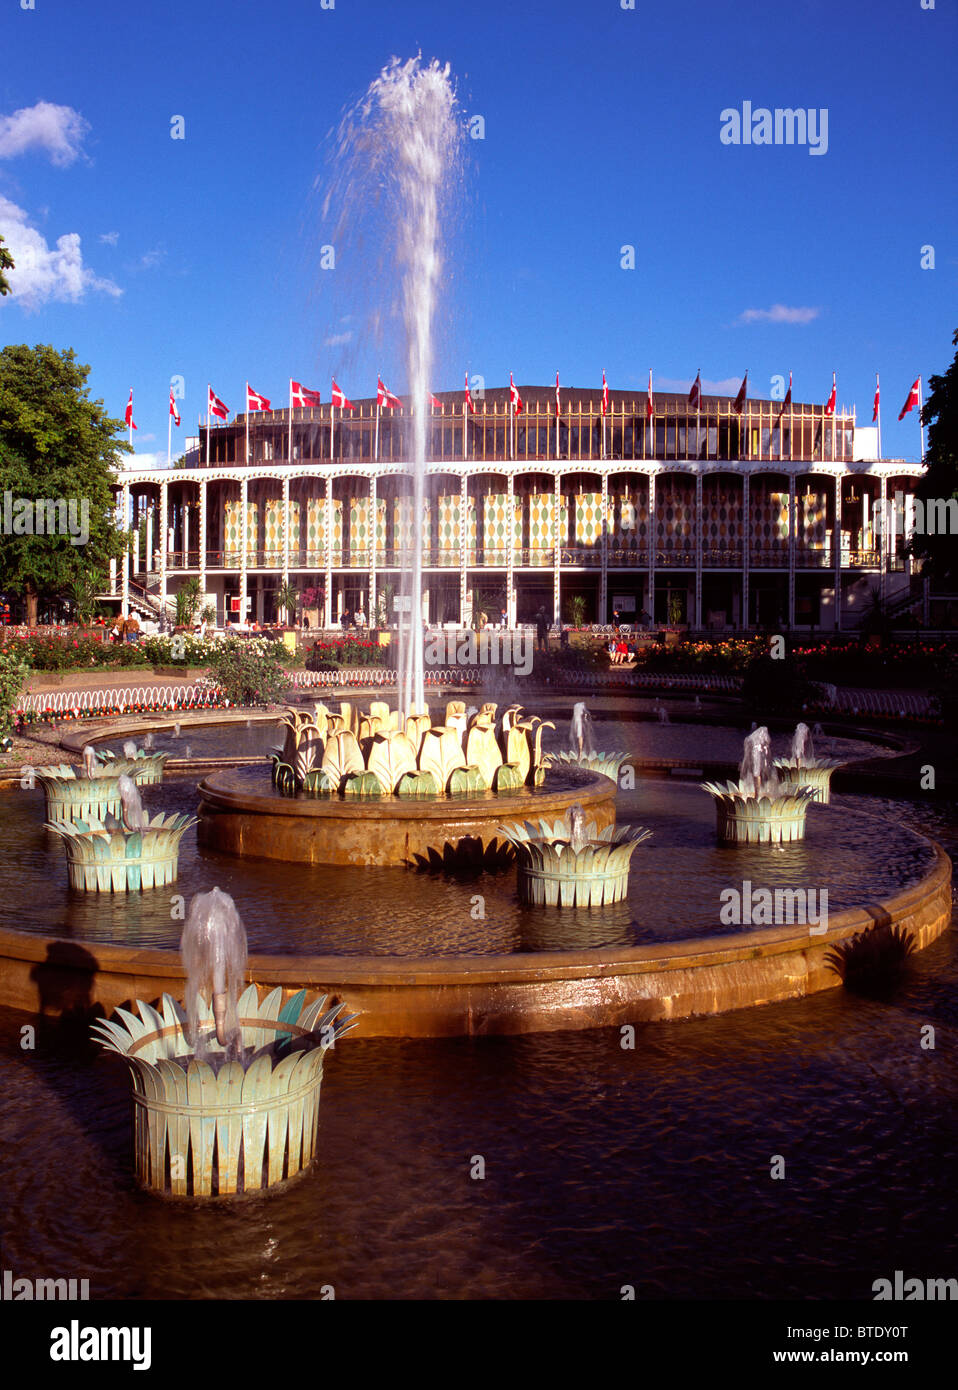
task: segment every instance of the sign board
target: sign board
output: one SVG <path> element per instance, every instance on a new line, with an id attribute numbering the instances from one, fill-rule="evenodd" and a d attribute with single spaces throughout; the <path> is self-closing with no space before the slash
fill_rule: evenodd
<path id="1" fill-rule="evenodd" d="M 634 594 L 630 595 L 612 595 L 612 607 L 622 613 L 630 613 L 634 614 L 636 610 L 636 599 Z"/>
<path id="2" fill-rule="evenodd" d="M 412 611 L 412 598 L 408 595 L 395 595 L 393 598 L 393 611 L 399 613 L 399 612 L 408 613 Z"/>

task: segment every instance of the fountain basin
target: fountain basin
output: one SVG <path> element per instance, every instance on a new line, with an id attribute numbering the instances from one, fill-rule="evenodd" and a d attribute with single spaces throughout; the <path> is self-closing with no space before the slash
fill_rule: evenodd
<path id="1" fill-rule="evenodd" d="M 524 787 L 514 792 L 487 792 L 414 801 L 393 795 L 355 802 L 282 795 L 271 788 L 269 771 L 261 767 L 216 772 L 199 783 L 200 800 L 198 839 L 203 846 L 236 855 L 318 864 L 398 866 L 446 856 L 461 848 L 492 844 L 502 822 L 533 815 L 556 819 L 578 802 L 601 830 L 615 823 L 616 784 L 607 777 L 576 768 L 548 772 L 541 788 Z"/>
<path id="2" fill-rule="evenodd" d="M 122 775 L 133 775 L 135 763 L 128 759 L 115 759 L 108 770 L 93 778 L 84 776 L 68 764 L 52 766 L 36 770 L 36 778 L 45 790 L 47 820 L 57 824 L 85 820 L 92 816 L 100 820 L 108 813 L 118 817 L 121 809 L 119 780 Z"/>
<path id="3" fill-rule="evenodd" d="M 755 795 L 745 790 L 740 783 L 728 782 L 724 784 L 703 783 L 702 787 L 716 799 L 716 833 L 720 843 L 749 844 L 768 843 L 777 844 L 805 839 L 807 807 L 816 798 L 813 789 L 804 785 L 773 795 Z"/>
<path id="4" fill-rule="evenodd" d="M 341 1016 L 343 1002 L 326 1009 L 326 995 L 303 1009 L 304 990 L 284 1004 L 282 989 L 273 989 L 261 1003 L 252 984 L 237 1001 L 242 1047 L 255 1050 L 242 1062 L 228 1059 L 212 1033 L 204 1042 L 204 1056 L 198 1057 L 186 1039 L 186 1010 L 165 993 L 159 1011 L 137 998 L 139 1017 L 119 1007 L 115 1020 L 101 1020 L 93 1025 L 102 1046 L 123 1056 L 130 1066 L 133 1080 L 135 1169 L 138 1181 L 145 1190 L 176 1197 L 225 1196 L 278 1186 L 309 1167 L 315 1152 L 324 1052 L 355 1024 L 354 1016 Z M 201 1016 L 201 1026 L 213 1024 L 208 1004 Z"/>
<path id="5" fill-rule="evenodd" d="M 813 801 L 822 804 L 830 804 L 830 787 L 831 777 L 836 768 L 842 765 L 840 759 L 818 759 L 805 763 L 796 763 L 789 759 L 775 759 L 774 764 L 781 787 L 786 790 L 793 791 L 804 786 L 813 790 Z"/>
<path id="6" fill-rule="evenodd" d="M 120 769 L 127 772 L 137 786 L 154 785 L 161 783 L 163 779 L 164 766 L 171 756 L 169 752 L 147 753 L 139 748 L 134 759 L 125 759 L 128 766 Z M 97 754 L 98 759 L 106 772 L 112 773 L 118 762 L 116 755 L 109 750 L 100 750 Z"/>
<path id="7" fill-rule="evenodd" d="M 565 907 L 598 907 L 623 900 L 627 894 L 631 856 L 637 845 L 652 832 L 637 828 L 608 826 L 600 832 L 592 823 L 586 829 L 587 843 L 577 846 L 567 821 L 559 820 L 552 826 L 542 819 L 537 827 L 529 822 L 501 827 L 501 833 L 515 846 L 518 862 L 517 884 L 520 900 L 526 904 Z"/>
<path id="8" fill-rule="evenodd" d="M 196 823 L 195 819 L 180 814 L 160 815 L 148 819 L 142 831 L 108 827 L 96 817 L 66 822 L 47 822 L 47 828 L 60 835 L 64 842 L 70 886 L 81 891 L 106 893 L 135 892 L 165 886 L 177 878 L 179 845 L 184 831 Z"/>

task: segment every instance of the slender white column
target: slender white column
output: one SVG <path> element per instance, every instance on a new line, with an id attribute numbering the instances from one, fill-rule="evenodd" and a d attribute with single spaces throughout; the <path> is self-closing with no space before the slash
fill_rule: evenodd
<path id="1" fill-rule="evenodd" d="M 167 550 L 169 539 L 169 522 L 168 483 L 165 479 L 160 486 L 159 543 L 159 596 L 162 616 L 165 622 L 166 615 L 167 593 Z"/>
<path id="2" fill-rule="evenodd" d="M 123 510 L 122 527 L 125 543 L 122 561 L 121 600 L 121 612 L 125 616 L 129 613 L 129 586 L 131 562 L 131 553 L 130 546 L 131 536 L 130 513 L 130 489 L 128 484 L 124 484 L 122 490 L 122 506 Z"/>
<path id="3" fill-rule="evenodd" d="M 797 508 L 796 479 L 793 472 L 789 475 L 788 548 L 788 600 L 787 613 L 789 629 L 794 629 L 795 621 L 796 546 L 797 542 Z"/>
<path id="4" fill-rule="evenodd" d="M 240 562 L 239 585 L 239 621 L 244 624 L 247 620 L 246 613 L 246 602 L 248 590 L 248 579 L 247 570 L 248 566 L 247 543 L 248 513 L 248 480 L 244 472 L 240 482 Z"/>
<path id="5" fill-rule="evenodd" d="M 656 526 L 656 475 L 653 471 L 647 475 L 648 489 L 648 523 L 647 527 L 648 543 L 648 612 L 653 626 L 655 621 L 655 580 L 657 535 Z"/>
<path id="6" fill-rule="evenodd" d="M 368 534 L 369 556 L 369 589 L 367 623 L 370 628 L 376 625 L 377 583 L 377 538 L 378 482 L 376 474 L 371 474 L 369 482 L 369 513 Z"/>
<path id="7" fill-rule="evenodd" d="M 324 625 L 328 630 L 332 625 L 332 527 L 333 505 L 333 479 L 331 471 L 326 477 L 325 524 L 324 528 L 325 538 L 325 606 Z"/>
<path id="8" fill-rule="evenodd" d="M 553 563 L 554 603 L 553 620 L 554 624 L 561 624 L 561 476 L 557 467 L 554 480 L 554 559 Z"/>
<path id="9" fill-rule="evenodd" d="M 696 526 L 694 620 L 695 629 L 700 632 L 702 625 L 703 549 L 703 495 L 704 481 L 702 471 L 698 469 L 695 476 L 696 489 L 695 512 L 695 525 Z"/>
<path id="10" fill-rule="evenodd" d="M 608 614 L 608 606 L 609 514 L 608 474 L 604 470 L 601 476 L 601 562 L 599 600 L 597 619 L 598 623 L 606 623 Z"/>
<path id="11" fill-rule="evenodd" d="M 842 575 L 842 483 L 843 479 L 841 474 L 836 474 L 834 481 L 835 491 L 834 543 L 835 547 L 834 559 L 834 577 L 835 631 L 841 631 L 842 625 L 841 619 L 842 595 L 841 581 Z M 833 445 L 834 443 L 834 424 L 833 426 Z"/>
<path id="12" fill-rule="evenodd" d="M 748 473 L 743 473 L 743 559 L 741 624 L 746 630 L 750 625 L 750 548 L 751 538 L 750 515 L 750 477 Z"/>
<path id="13" fill-rule="evenodd" d="M 468 582 L 467 577 L 468 551 L 468 474 L 464 471 L 461 478 L 459 512 L 460 589 L 460 624 L 464 623 L 465 618 Z"/>
<path id="14" fill-rule="evenodd" d="M 207 576 L 206 572 L 207 556 L 207 484 L 205 478 L 199 482 L 199 522 L 198 527 L 199 565 L 199 575 L 201 594 L 205 595 L 207 588 Z"/>
<path id="15" fill-rule="evenodd" d="M 283 476 L 282 509 L 283 551 L 282 568 L 282 582 L 285 586 L 289 581 L 290 557 L 290 532 L 291 528 L 290 509 L 290 478 L 288 473 Z"/>
<path id="16" fill-rule="evenodd" d="M 506 604 L 507 622 L 510 629 L 515 626 L 514 569 L 514 533 L 515 529 L 514 520 L 515 500 L 514 475 L 510 472 L 507 479 L 507 543 L 506 566 Z"/>
<path id="17" fill-rule="evenodd" d="M 151 573 L 153 568 L 153 531 L 154 507 L 151 501 L 147 506 L 146 511 L 145 536 L 145 568 L 147 573 Z"/>
<path id="18" fill-rule="evenodd" d="M 887 589 L 887 574 L 889 549 L 888 542 L 887 509 L 887 479 L 884 474 L 880 477 L 879 515 L 881 524 L 877 535 L 878 544 L 880 573 L 879 582 L 880 600 L 884 601 Z M 873 520 L 873 533 L 876 528 Z"/>

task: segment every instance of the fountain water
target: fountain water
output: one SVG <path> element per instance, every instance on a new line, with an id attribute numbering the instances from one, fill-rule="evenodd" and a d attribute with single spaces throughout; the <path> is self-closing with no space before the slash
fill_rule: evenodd
<path id="1" fill-rule="evenodd" d="M 227 1056 L 240 1059 L 241 1050 L 237 1016 L 237 1002 L 244 980 L 248 958 L 246 933 L 233 899 L 216 887 L 207 893 L 197 894 L 192 900 L 181 939 L 181 952 L 187 975 L 185 1002 L 188 1016 L 189 1039 L 199 1057 L 204 1053 L 204 1041 L 200 1032 L 200 994 L 208 995 L 212 1006 L 216 1041 L 227 1050 Z"/>
<path id="2" fill-rule="evenodd" d="M 340 127 L 339 158 L 341 172 L 348 171 L 350 185 L 367 187 L 372 200 L 389 201 L 395 215 L 393 238 L 398 262 L 407 353 L 407 372 L 413 412 L 413 508 L 411 522 L 413 553 L 409 576 L 409 620 L 399 628 L 399 708 L 419 715 L 425 711 L 424 638 L 422 616 L 422 550 L 428 396 L 433 356 L 432 333 L 442 263 L 442 232 L 443 212 L 462 136 L 450 69 L 434 60 L 425 66 L 419 57 L 403 62 L 394 58 L 371 84 L 365 96 Z"/>
<path id="3" fill-rule="evenodd" d="M 147 732 L 143 740 L 143 748 L 147 753 L 151 753 L 155 747 L 155 739 L 152 732 Z"/>
<path id="4" fill-rule="evenodd" d="M 125 775 L 121 775 L 118 782 L 121 805 L 121 819 L 124 829 L 128 831 L 142 831 L 145 827 L 147 819 L 140 795 L 132 779 Z"/>
<path id="5" fill-rule="evenodd" d="M 804 839 L 806 813 L 809 802 L 815 798 L 815 791 L 801 779 L 782 783 L 771 757 L 771 742 L 768 728 L 763 726 L 753 729 L 745 738 L 738 782 L 703 783 L 701 787 L 716 799 L 716 833 L 720 843 L 748 844 L 761 843 L 779 844 Z"/>
<path id="6" fill-rule="evenodd" d="M 95 747 L 89 744 L 83 747 L 82 756 L 82 761 L 83 775 L 88 778 L 95 778 L 98 773 L 98 764 Z"/>
<path id="7" fill-rule="evenodd" d="M 592 722 L 591 717 L 584 702 L 579 702 L 574 704 L 570 730 L 570 739 L 572 751 L 580 756 L 593 754 L 595 750 Z"/>
<path id="8" fill-rule="evenodd" d="M 135 741 L 131 739 L 123 742 L 123 757 L 131 759 L 135 759 L 137 755 L 137 746 Z"/>
<path id="9" fill-rule="evenodd" d="M 806 724 L 799 722 L 793 735 L 789 757 L 776 759 L 775 765 L 783 786 L 791 788 L 802 786 L 812 789 L 817 801 L 827 805 L 830 800 L 830 781 L 833 771 L 841 764 L 839 759 L 817 757 L 814 752 L 811 734 Z"/>
<path id="10" fill-rule="evenodd" d="M 739 777 L 744 793 L 750 797 L 773 796 L 778 792 L 778 779 L 773 767 L 771 755 L 771 742 L 768 729 L 763 726 L 752 731 L 744 740 L 743 756 L 739 768 Z"/>

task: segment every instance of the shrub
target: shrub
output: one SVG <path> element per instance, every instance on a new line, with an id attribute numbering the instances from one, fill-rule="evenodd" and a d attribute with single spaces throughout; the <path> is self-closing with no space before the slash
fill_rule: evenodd
<path id="1" fill-rule="evenodd" d="M 329 641 L 317 640 L 307 655 L 305 663 L 306 669 L 313 671 L 334 670 L 342 668 L 384 666 L 388 649 L 371 640 L 348 636 Z"/>
<path id="2" fill-rule="evenodd" d="M 289 684 L 283 668 L 287 653 L 283 644 L 263 639 L 229 638 L 215 644 L 208 657 L 210 676 L 216 683 L 225 698 L 235 705 L 266 705 L 278 703 L 282 698 Z"/>
<path id="3" fill-rule="evenodd" d="M 16 650 L 8 649 L 0 652 L 0 737 L 7 737 L 12 727 L 14 706 L 27 676 L 27 667 L 22 657 Z"/>

